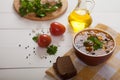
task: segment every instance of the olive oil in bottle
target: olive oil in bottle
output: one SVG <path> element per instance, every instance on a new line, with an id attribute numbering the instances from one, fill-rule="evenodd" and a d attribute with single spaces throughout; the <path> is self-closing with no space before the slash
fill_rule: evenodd
<path id="1" fill-rule="evenodd" d="M 76 32 L 77 32 L 82 30 L 88 27 L 89 27 L 92 22 L 92 19 L 88 10 L 82 9 L 76 9 L 75 11 L 74 9 L 68 17 L 68 20 L 70 25 L 75 33 Z"/>
<path id="2" fill-rule="evenodd" d="M 70 25 L 75 33 L 80 31 L 84 29 L 89 27 L 92 22 L 92 17 L 91 19 L 90 13 L 93 8 L 95 4 L 94 0 L 78 0 L 78 3 L 74 10 L 72 11 L 68 17 L 68 21 Z"/>

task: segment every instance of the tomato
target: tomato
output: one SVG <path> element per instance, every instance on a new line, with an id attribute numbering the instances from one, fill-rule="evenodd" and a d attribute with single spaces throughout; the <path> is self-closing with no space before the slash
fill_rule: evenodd
<path id="1" fill-rule="evenodd" d="M 66 29 L 64 25 L 60 23 L 56 22 L 54 22 L 50 24 L 50 32 L 52 35 L 57 36 L 62 35 L 65 31 Z"/>
<path id="2" fill-rule="evenodd" d="M 52 41 L 50 36 L 46 34 L 41 34 L 38 38 L 38 45 L 41 47 L 47 47 L 51 42 Z"/>

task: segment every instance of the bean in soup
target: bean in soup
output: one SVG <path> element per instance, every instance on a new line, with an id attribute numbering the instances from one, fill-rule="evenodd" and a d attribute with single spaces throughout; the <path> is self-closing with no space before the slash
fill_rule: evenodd
<path id="1" fill-rule="evenodd" d="M 114 45 L 114 41 L 112 37 L 108 34 L 99 30 L 89 29 L 91 30 L 85 30 L 79 33 L 78 34 L 75 38 L 74 42 L 76 47 L 82 52 L 90 55 L 95 55 L 96 56 L 100 55 L 107 54 L 113 49 Z"/>

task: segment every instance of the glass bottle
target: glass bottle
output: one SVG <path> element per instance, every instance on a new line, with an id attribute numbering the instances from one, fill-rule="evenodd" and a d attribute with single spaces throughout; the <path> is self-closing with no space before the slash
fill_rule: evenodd
<path id="1" fill-rule="evenodd" d="M 95 4 L 96 3 L 92 0 L 78 0 L 78 3 L 76 7 L 70 14 L 68 17 L 68 21 L 74 32 L 78 32 L 84 29 L 89 27 L 92 22 L 92 18 L 90 14 L 90 13 L 93 8 Z"/>

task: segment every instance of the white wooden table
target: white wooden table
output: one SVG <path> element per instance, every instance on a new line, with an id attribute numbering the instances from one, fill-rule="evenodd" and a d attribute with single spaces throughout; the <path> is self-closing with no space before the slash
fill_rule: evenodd
<path id="1" fill-rule="evenodd" d="M 52 20 L 46 21 L 33 21 L 22 18 L 14 11 L 13 6 L 13 0 L 0 0 L 0 80 L 54 80 L 50 78 L 45 74 L 45 70 L 52 65 L 55 61 L 57 57 L 57 56 L 61 56 L 70 49 L 72 48 L 72 37 L 69 31 L 69 27 L 67 19 L 67 17 L 72 10 L 73 10 L 77 3 L 77 0 L 68 0 L 68 8 L 64 15 L 63 15 L 60 17 Z M 94 27 L 96 24 L 101 23 L 105 24 L 109 26 L 115 30 L 119 32 L 120 32 L 120 4 L 119 6 L 120 1 L 118 0 L 95 0 L 96 4 L 91 14 L 93 18 L 93 22 L 91 26 L 92 27 Z M 65 25 L 67 30 L 63 36 L 56 37 L 52 36 L 53 42 L 52 40 L 52 44 L 58 45 L 58 51 L 56 55 L 51 56 L 46 53 L 46 49 L 39 48 L 37 44 L 32 40 L 32 38 L 34 35 L 42 30 L 45 32 L 47 32 L 49 28 L 50 23 L 55 21 L 59 22 Z M 35 34 L 34 32 L 35 30 Z"/>

